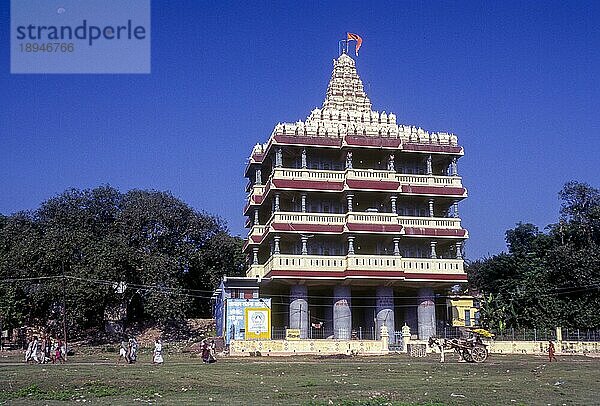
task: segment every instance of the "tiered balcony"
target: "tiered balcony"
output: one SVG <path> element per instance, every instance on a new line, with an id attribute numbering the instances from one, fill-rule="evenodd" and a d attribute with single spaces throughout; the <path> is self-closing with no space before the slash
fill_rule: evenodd
<path id="1" fill-rule="evenodd" d="M 248 235 L 250 243 L 259 244 L 265 235 L 271 232 L 278 233 L 284 232 L 299 233 L 330 233 L 334 234 L 349 233 L 390 233 L 396 235 L 405 235 L 468 238 L 468 234 L 461 226 L 461 220 L 457 218 L 399 216 L 392 213 L 381 213 L 353 212 L 344 214 L 289 212 L 275 212 L 265 226 L 253 226 Z"/>
<path id="2" fill-rule="evenodd" d="M 408 280 L 465 281 L 466 276 L 462 259 L 438 259 L 404 258 L 397 256 L 368 255 L 328 256 L 304 255 L 290 255 L 280 254 L 271 256 L 265 265 L 252 265 L 248 271 L 247 277 L 306 278 L 341 279 L 364 276 Z"/>
<path id="3" fill-rule="evenodd" d="M 413 194 L 434 195 L 466 197 L 466 191 L 463 187 L 461 177 L 455 176 L 421 175 L 414 175 L 400 174 L 385 170 L 359 169 L 349 169 L 342 171 L 304 169 L 275 168 L 269 180 L 275 188 L 288 189 L 330 191 L 357 190 L 377 190 L 400 193 Z"/>

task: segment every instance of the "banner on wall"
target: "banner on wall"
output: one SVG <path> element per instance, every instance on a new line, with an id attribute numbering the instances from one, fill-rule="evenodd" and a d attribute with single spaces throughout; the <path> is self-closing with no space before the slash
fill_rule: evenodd
<path id="1" fill-rule="evenodd" d="M 245 308 L 245 331 L 246 339 L 271 339 L 271 308 Z"/>

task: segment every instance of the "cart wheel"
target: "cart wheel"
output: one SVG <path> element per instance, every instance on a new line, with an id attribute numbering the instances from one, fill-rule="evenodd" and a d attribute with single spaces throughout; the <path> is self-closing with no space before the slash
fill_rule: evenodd
<path id="1" fill-rule="evenodd" d="M 474 362 L 480 363 L 485 361 L 488 357 L 488 353 L 487 349 L 479 346 L 475 346 L 471 351 L 471 355 Z"/>
<path id="2" fill-rule="evenodd" d="M 471 350 L 464 349 L 462 352 L 463 359 L 468 362 L 474 362 L 472 355 L 470 351 Z"/>

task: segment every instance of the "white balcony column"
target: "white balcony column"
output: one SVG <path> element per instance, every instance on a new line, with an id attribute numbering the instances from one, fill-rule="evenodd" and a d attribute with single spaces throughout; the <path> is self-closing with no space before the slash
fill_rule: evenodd
<path id="1" fill-rule="evenodd" d="M 454 218 L 458 218 L 459 217 L 458 200 L 455 200 L 453 203 L 453 216 Z"/>
<path id="2" fill-rule="evenodd" d="M 252 250 L 253 254 L 253 265 L 257 265 L 259 264 L 258 259 L 258 253 L 259 249 L 258 247 L 254 247 Z"/>
<path id="3" fill-rule="evenodd" d="M 301 238 L 301 251 L 302 255 L 306 255 L 308 254 L 307 247 L 308 236 L 304 235 L 302 235 Z"/>
<path id="4" fill-rule="evenodd" d="M 431 337 L 436 335 L 436 325 L 434 293 L 432 288 L 422 288 L 418 290 L 417 308 L 418 336 L 419 340 L 427 340 Z"/>
<path id="5" fill-rule="evenodd" d="M 348 238 L 347 236 L 348 244 L 348 255 L 353 255 L 355 254 L 354 247 L 354 241 L 355 237 L 353 236 L 349 236 Z"/>
<path id="6" fill-rule="evenodd" d="M 390 344 L 395 344 L 395 337 L 394 330 L 395 332 L 394 309 L 394 293 L 391 287 L 378 286 L 376 290 L 376 338 L 381 340 L 380 332 L 383 325 L 387 327 L 390 334 Z"/>
<path id="7" fill-rule="evenodd" d="M 308 338 L 309 325 L 308 314 L 307 287 L 303 285 L 293 285 L 290 289 L 289 323 L 291 329 L 300 329 L 300 338 L 304 339 Z"/>
<path id="8" fill-rule="evenodd" d="M 306 193 L 302 193 L 301 196 L 301 212 L 304 213 L 306 212 L 306 205 L 307 195 Z"/>
<path id="9" fill-rule="evenodd" d="M 395 163 L 395 158 L 394 154 L 390 154 L 388 160 L 388 162 L 387 167 L 388 171 L 396 172 Z"/>
<path id="10" fill-rule="evenodd" d="M 343 339 L 347 340 L 351 338 L 352 320 L 351 307 L 351 289 L 347 286 L 334 286 L 333 319 L 334 339 Z"/>
<path id="11" fill-rule="evenodd" d="M 395 214 L 397 214 L 397 206 L 396 208 L 397 197 L 396 195 L 392 195 L 390 198 L 391 206 L 391 212 Z"/>
<path id="12" fill-rule="evenodd" d="M 273 254 L 275 255 L 279 255 L 280 253 L 280 236 L 274 236 L 274 245 Z"/>
<path id="13" fill-rule="evenodd" d="M 428 202 L 429 206 L 429 217 L 434 217 L 434 199 L 430 199 Z"/>
<path id="14" fill-rule="evenodd" d="M 259 209 L 257 208 L 255 209 L 254 210 L 254 225 L 259 225 Z"/>
<path id="15" fill-rule="evenodd" d="M 455 157 L 452 158 L 451 167 L 451 176 L 458 176 L 457 158 Z"/>
<path id="16" fill-rule="evenodd" d="M 428 175 L 432 175 L 433 172 L 432 167 L 432 158 L 431 154 L 427 156 L 426 163 L 426 174 Z"/>
<path id="17" fill-rule="evenodd" d="M 348 151 L 346 155 L 346 159 L 345 166 L 346 169 L 351 169 L 353 168 L 352 155 L 352 151 Z"/>
<path id="18" fill-rule="evenodd" d="M 301 160 L 301 168 L 303 169 L 307 169 L 307 155 L 306 148 L 304 148 L 302 149 Z"/>
<path id="19" fill-rule="evenodd" d="M 400 254 L 399 246 L 400 238 L 398 237 L 394 238 L 393 239 L 394 247 L 393 251 L 393 255 L 395 256 L 399 256 Z"/>
<path id="20" fill-rule="evenodd" d="M 255 174 L 255 185 L 261 185 L 262 183 L 262 174 L 261 169 L 260 167 L 256 169 Z"/>
<path id="21" fill-rule="evenodd" d="M 280 211 L 280 193 L 275 193 L 274 198 L 274 204 L 273 211 L 276 212 Z"/>
<path id="22" fill-rule="evenodd" d="M 457 242 L 455 246 L 456 248 L 456 259 L 462 259 L 462 242 Z"/>
<path id="23" fill-rule="evenodd" d="M 276 147 L 275 152 L 275 166 L 278 167 L 282 167 L 282 148 L 280 147 Z"/>
<path id="24" fill-rule="evenodd" d="M 347 212 L 352 212 L 353 210 L 353 194 L 348 194 L 346 195 L 347 203 Z"/>
<path id="25" fill-rule="evenodd" d="M 437 242 L 435 241 L 431 241 L 430 244 L 430 258 L 432 259 L 436 259 L 437 257 L 436 248 Z"/>

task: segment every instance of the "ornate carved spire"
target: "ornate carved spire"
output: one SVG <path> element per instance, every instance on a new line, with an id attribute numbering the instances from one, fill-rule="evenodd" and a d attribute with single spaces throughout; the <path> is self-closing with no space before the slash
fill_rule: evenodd
<path id="1" fill-rule="evenodd" d="M 371 112 L 371 103 L 364 91 L 363 83 L 357 73 L 354 60 L 344 52 L 338 59 L 333 61 L 334 66 L 331 78 L 328 87 L 325 100 L 322 106 L 323 110 L 332 109 L 340 111 L 346 111 Z"/>

